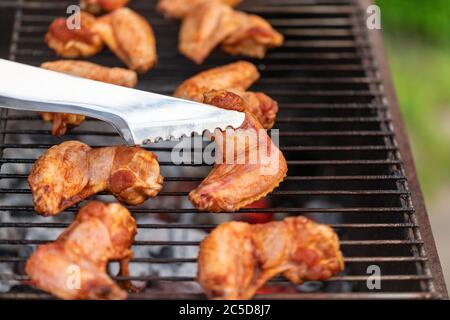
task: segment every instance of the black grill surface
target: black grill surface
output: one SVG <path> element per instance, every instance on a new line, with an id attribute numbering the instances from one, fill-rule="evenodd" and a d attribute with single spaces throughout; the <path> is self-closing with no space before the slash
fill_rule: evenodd
<path id="1" fill-rule="evenodd" d="M 158 154 L 165 179 L 164 189 L 157 198 L 148 200 L 144 206 L 130 208 L 139 225 L 138 237 L 134 245 L 135 257 L 132 262 L 132 279 L 147 283 L 146 292 L 132 294 L 130 298 L 205 298 L 195 283 L 197 245 L 207 231 L 223 221 L 251 216 L 255 213 L 280 219 L 286 216 L 302 214 L 332 226 L 339 234 L 346 263 L 345 272 L 322 283 L 308 283 L 296 288 L 281 278 L 272 280 L 266 293 L 256 296 L 263 299 L 288 298 L 303 299 L 320 298 L 349 299 L 406 298 L 417 299 L 446 298 L 446 292 L 421 196 L 418 191 L 408 148 L 403 149 L 404 137 L 398 137 L 396 128 L 402 125 L 387 98 L 383 76 L 387 66 L 378 67 L 379 50 L 365 26 L 365 9 L 359 2 L 350 0 L 244 0 L 239 9 L 265 16 L 286 37 L 285 46 L 270 52 L 264 60 L 249 60 L 257 64 L 262 77 L 251 89 L 267 93 L 279 102 L 280 110 L 275 127 L 280 129 L 280 146 L 288 161 L 289 173 L 284 183 L 261 203 L 258 209 L 242 209 L 239 214 L 225 213 L 213 214 L 197 212 L 185 197 L 211 169 L 205 165 L 173 165 L 170 160 L 170 151 L 175 142 L 153 144 L 148 148 Z M 78 139 L 93 146 L 103 146 L 123 143 L 112 127 L 92 118 L 62 138 L 50 136 L 49 124 L 44 124 L 37 114 L 1 109 L 0 140 L 0 298 L 48 298 L 52 297 L 28 286 L 23 267 L 34 246 L 54 239 L 69 225 L 78 209 L 74 207 L 55 218 L 40 218 L 34 212 L 26 179 L 32 164 L 45 149 L 69 139 Z M 216 50 L 203 65 L 197 66 L 177 53 L 178 22 L 166 20 L 155 11 L 155 1 L 133 0 L 130 6 L 148 19 L 156 32 L 159 57 L 158 66 L 140 78 L 138 88 L 170 95 L 179 83 L 197 72 L 238 60 Z M 1 1 L 0 8 L 15 12 L 9 59 L 34 65 L 57 58 L 43 41 L 48 25 L 57 16 L 63 16 L 70 1 L 62 0 Z M 369 290 L 367 286 L 368 268 L 372 265 L 380 266 L 381 274 L 381 290 Z M 90 60 L 108 66 L 122 66 L 121 62 L 106 50 Z M 100 200 L 113 201 L 111 196 L 99 195 Z"/>

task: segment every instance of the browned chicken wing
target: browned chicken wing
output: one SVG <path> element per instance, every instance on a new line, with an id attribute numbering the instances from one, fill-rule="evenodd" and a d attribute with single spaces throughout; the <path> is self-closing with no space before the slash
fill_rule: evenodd
<path id="1" fill-rule="evenodd" d="M 188 58 L 198 64 L 202 63 L 214 48 L 218 45 L 229 35 L 236 29 L 236 25 L 233 20 L 233 9 L 228 5 L 214 1 L 207 1 L 201 3 L 185 16 L 182 23 L 179 36 L 179 51 Z"/>
<path id="2" fill-rule="evenodd" d="M 126 6 L 128 4 L 129 0 L 80 0 L 80 6 L 82 9 L 87 11 L 93 14 L 98 14 L 102 12 L 110 12 L 122 7 Z"/>
<path id="3" fill-rule="evenodd" d="M 96 20 L 96 18 L 90 14 L 85 12 L 81 12 L 80 17 L 80 28 L 69 28 L 67 24 L 68 19 L 60 18 L 55 19 L 51 24 L 45 37 L 45 41 L 49 47 L 56 51 L 57 54 L 63 57 L 67 58 L 88 57 L 97 54 L 103 47 L 103 42 L 100 36 L 92 30 Z"/>
<path id="4" fill-rule="evenodd" d="M 233 32 L 222 42 L 222 50 L 232 55 L 243 55 L 258 58 L 264 58 L 268 49 L 281 46 L 284 40 L 283 36 L 275 30 L 272 27 L 266 20 L 256 15 L 247 14 L 243 12 L 235 11 L 234 14 L 234 20 L 237 26 Z"/>
<path id="5" fill-rule="evenodd" d="M 246 91 L 260 76 L 255 66 L 251 63 L 243 61 L 239 61 L 227 65 L 210 69 L 202 72 L 184 81 L 175 91 L 174 96 L 184 99 L 192 100 L 202 102 L 204 93 L 213 90 L 227 90 L 239 95 L 244 99 L 245 109 L 253 114 L 267 130 L 273 126 L 278 110 L 278 103 L 263 93 Z"/>
<path id="6" fill-rule="evenodd" d="M 128 276 L 128 264 L 133 255 L 131 248 L 137 229 L 136 223 L 128 210 L 120 204 L 106 204 L 94 201 L 81 208 L 75 220 L 58 238 L 55 242 L 38 246 L 27 262 L 25 270 L 31 279 L 31 284 L 62 299 L 127 299 L 127 293 L 118 286 L 106 273 L 107 263 L 111 260 L 120 260 L 120 276 Z"/>
<path id="7" fill-rule="evenodd" d="M 156 196 L 162 187 L 163 178 L 160 174 L 160 169 L 156 155 L 142 148 L 121 146 L 98 148 L 94 149 L 83 143 L 76 141 L 67 141 L 48 149 L 35 163 L 28 178 L 28 182 L 31 190 L 36 211 L 40 214 L 45 216 L 54 215 L 90 196 L 103 191 L 107 191 L 111 193 L 119 200 L 128 204 L 135 205 L 141 204 L 150 197 Z"/>
<path id="8" fill-rule="evenodd" d="M 103 40 L 112 51 L 131 69 L 139 72 L 144 73 L 154 66 L 157 62 L 156 43 L 152 28 L 145 18 L 128 8 L 121 8 L 99 18 L 95 24 L 93 30 L 100 35 Z"/>
<path id="9" fill-rule="evenodd" d="M 251 113 L 246 112 L 246 119 L 239 129 L 235 130 L 233 134 L 222 133 L 216 134 L 215 139 L 217 143 L 216 153 L 223 157 L 221 164 L 216 163 L 212 170 L 199 186 L 189 194 L 189 198 L 198 209 L 210 212 L 235 211 L 265 196 L 279 185 L 286 175 L 287 171 L 287 163 L 282 153 L 273 143 L 259 122 Z M 238 96 L 230 92 L 214 90 L 205 94 L 204 102 L 218 107 L 240 111 L 244 111 L 243 100 Z M 230 159 L 228 146 L 235 146 Z"/>
<path id="10" fill-rule="evenodd" d="M 50 70 L 60 72 L 93 80 L 129 87 L 134 87 L 137 83 L 137 76 L 135 72 L 127 69 L 117 68 L 110 68 L 101 66 L 90 62 L 73 60 L 58 60 L 60 61 L 47 62 L 43 63 L 40 67 Z M 53 122 L 52 131 L 52 135 L 63 135 L 66 133 L 69 126 L 78 126 L 85 120 L 85 116 L 72 114 L 58 113 L 42 112 L 41 115 L 45 122 Z"/>
<path id="11" fill-rule="evenodd" d="M 344 269 L 343 257 L 339 247 L 339 240 L 336 234 L 330 227 L 312 222 L 306 218 L 300 217 L 285 218 L 284 221 L 253 225 L 242 222 L 230 222 L 222 224 L 212 231 L 201 243 L 198 261 L 198 281 L 203 288 L 208 297 L 219 299 L 250 299 L 265 283 L 276 275 L 281 274 L 295 284 L 300 284 L 306 281 L 317 281 L 326 280 Z"/>
<path id="12" fill-rule="evenodd" d="M 196 6 L 204 2 L 209 2 L 216 1 L 224 3 L 233 6 L 237 5 L 242 0 L 159 0 L 157 7 L 157 10 L 163 14 L 167 17 L 174 18 L 182 18 L 190 12 L 195 9 Z"/>

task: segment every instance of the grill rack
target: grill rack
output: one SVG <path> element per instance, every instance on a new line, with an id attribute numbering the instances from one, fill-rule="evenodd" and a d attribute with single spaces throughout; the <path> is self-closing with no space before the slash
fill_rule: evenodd
<path id="1" fill-rule="evenodd" d="M 262 76 L 252 89 L 268 93 L 281 104 L 275 127 L 280 128 L 280 146 L 288 161 L 289 173 L 284 183 L 267 197 L 270 207 L 254 209 L 242 209 L 241 213 L 283 214 L 287 215 L 308 214 L 318 221 L 330 225 L 340 234 L 347 270 L 313 290 L 303 288 L 297 293 L 273 293 L 257 295 L 261 299 L 376 299 L 397 298 L 420 299 L 443 298 L 447 295 L 426 212 L 417 182 L 408 144 L 403 128 L 379 37 L 365 28 L 365 8 L 369 2 L 352 0 L 245 0 L 239 8 L 265 17 L 287 38 L 284 47 L 270 52 L 263 61 L 247 59 L 257 64 Z M 14 274 L 0 273 L 0 284 L 17 284 L 6 292 L 0 292 L 0 298 L 52 298 L 46 294 L 25 287 L 20 283 L 28 278 L 22 272 L 26 258 L 19 249 L 53 240 L 47 237 L 28 239 L 2 236 L 19 230 L 42 229 L 61 230 L 69 225 L 77 207 L 67 209 L 60 219 L 38 219 L 34 212 L 26 179 L 30 166 L 42 151 L 64 140 L 78 139 L 94 146 L 99 146 L 123 143 L 112 128 L 96 120 L 90 119 L 61 139 L 50 136 L 50 132 L 37 115 L 2 109 L 0 119 L 0 216 L 8 216 L 9 220 L 0 219 L 0 247 L 13 254 L 0 255 L 0 265 L 13 265 Z M 155 30 L 159 56 L 158 66 L 140 78 L 138 88 L 166 94 L 170 94 L 184 79 L 202 70 L 238 60 L 215 51 L 202 66 L 196 66 L 178 54 L 176 49 L 178 22 L 166 20 L 154 11 L 154 2 L 133 0 L 130 7 L 148 18 Z M 182 165 L 181 172 L 188 171 L 191 175 L 181 175 L 167 158 L 171 143 L 159 143 L 147 148 L 158 154 L 166 185 L 157 198 L 172 199 L 161 203 L 150 199 L 145 206 L 130 208 L 135 217 L 173 214 L 180 220 L 168 224 L 152 223 L 138 223 L 140 233 L 146 230 L 209 230 L 218 223 L 197 223 L 185 218 L 208 214 L 189 208 L 177 208 L 174 203 L 186 198 L 187 192 L 200 181 L 209 168 L 203 165 Z M 63 15 L 70 1 L 19 0 L 3 2 L 0 6 L 14 8 L 15 14 L 9 59 L 35 65 L 57 58 L 44 44 L 43 37 L 53 17 Z M 131 264 L 194 264 L 195 258 L 135 256 Z M 132 294 L 130 298 L 205 298 L 202 294 L 171 291 Z M 193 282 L 194 276 L 178 276 L 132 275 L 131 280 L 174 283 Z M 370 291 L 366 288 L 367 265 L 380 265 L 382 289 Z M 137 247 L 165 246 L 171 248 L 198 245 L 198 241 L 139 241 L 134 242 Z M 89 60 L 106 65 L 116 66 L 120 63 L 110 52 L 103 52 Z M 278 277 L 270 283 L 281 284 L 288 282 Z M 214 216 L 229 219 L 233 214 L 222 213 Z M 101 199 L 114 200 L 104 194 Z"/>

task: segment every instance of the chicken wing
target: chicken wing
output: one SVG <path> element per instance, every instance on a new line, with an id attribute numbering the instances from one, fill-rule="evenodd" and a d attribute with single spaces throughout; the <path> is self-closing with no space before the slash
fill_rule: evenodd
<path id="1" fill-rule="evenodd" d="M 45 41 L 49 47 L 56 51 L 57 54 L 63 57 L 67 58 L 88 57 L 97 54 L 103 47 L 103 42 L 100 36 L 92 30 L 96 20 L 96 18 L 90 14 L 85 12 L 80 12 L 80 27 L 69 28 L 68 23 L 68 19 L 74 19 L 73 15 L 67 19 L 65 18 L 56 18 L 51 24 L 45 37 Z"/>
<path id="2" fill-rule="evenodd" d="M 196 6 L 204 2 L 208 2 L 216 1 L 224 3 L 233 6 L 237 5 L 242 0 L 159 0 L 157 7 L 157 10 L 163 14 L 167 17 L 173 18 L 177 18 L 179 19 L 184 17 L 190 12 L 194 10 Z"/>
<path id="3" fill-rule="evenodd" d="M 260 121 L 264 128 L 269 129 L 273 126 L 278 110 L 278 103 L 263 93 L 246 91 L 255 81 L 259 79 L 260 75 L 256 67 L 251 63 L 243 61 L 239 61 L 227 65 L 210 69 L 202 72 L 184 81 L 175 91 L 174 96 L 184 99 L 193 100 L 198 102 L 202 102 L 204 93 L 213 90 L 227 90 L 239 95 L 244 99 L 245 109 L 251 113 Z"/>
<path id="4" fill-rule="evenodd" d="M 265 19 L 256 15 L 247 14 L 247 13 L 236 11 L 234 13 L 234 20 L 237 26 L 233 32 L 227 36 L 222 43 L 221 48 L 230 55 L 243 55 L 256 58 L 264 58 L 268 49 L 281 46 L 284 41 L 284 37 L 274 29 L 272 27 Z"/>
<path id="5" fill-rule="evenodd" d="M 102 12 L 110 12 L 122 7 L 126 6 L 128 4 L 129 0 L 80 0 L 80 6 L 82 9 L 87 11 L 93 14 L 99 14 Z"/>
<path id="6" fill-rule="evenodd" d="M 38 246 L 36 250 L 27 261 L 25 271 L 30 276 L 32 285 L 63 299 L 126 299 L 127 293 L 118 286 L 106 273 L 107 263 L 111 260 L 120 260 L 120 276 L 128 276 L 128 264 L 133 254 L 131 249 L 137 230 L 137 226 L 135 221 L 128 210 L 120 204 L 109 204 L 93 201 L 81 208 L 75 220 L 54 242 Z"/>
<path id="7" fill-rule="evenodd" d="M 201 72 L 184 81 L 175 91 L 174 96 L 184 99 L 193 100 L 198 102 L 202 102 L 204 98 L 204 93 L 214 89 L 217 90 L 223 90 L 234 89 L 244 91 L 248 88 L 261 77 L 255 65 L 249 62 L 243 61 L 239 61 L 237 62 L 214 68 Z"/>
<path id="8" fill-rule="evenodd" d="M 69 127 L 73 127 L 81 125 L 85 121 L 85 116 L 81 115 L 61 113 L 41 112 L 42 119 L 46 122 L 52 122 L 52 135 L 59 136 L 66 134 Z"/>
<path id="9" fill-rule="evenodd" d="M 194 10 L 188 13 L 183 19 L 179 36 L 179 51 L 185 56 L 196 63 L 201 64 L 215 47 L 236 29 L 236 24 L 233 20 L 233 10 L 229 5 L 214 1 L 205 1 L 196 6 Z"/>
<path id="10" fill-rule="evenodd" d="M 137 75 L 134 71 L 122 68 L 111 67 L 106 67 L 86 61 L 72 60 L 57 60 L 59 61 L 45 62 L 40 67 L 50 70 L 85 78 L 131 88 L 136 86 L 137 82 Z"/>
<path id="11" fill-rule="evenodd" d="M 135 72 L 127 69 L 117 68 L 110 68 L 101 66 L 90 62 L 73 60 L 58 60 L 60 61 L 47 62 L 43 63 L 40 67 L 50 70 L 65 73 L 93 80 L 100 81 L 127 87 L 134 87 L 137 83 L 137 76 Z M 72 114 L 58 113 L 42 112 L 41 115 L 44 121 L 49 122 L 53 122 L 52 131 L 52 135 L 63 135 L 66 133 L 69 126 L 78 126 L 85 120 L 85 116 Z"/>
<path id="12" fill-rule="evenodd" d="M 216 133 L 215 138 L 217 145 L 216 152 L 222 163 L 216 163 L 212 170 L 196 189 L 189 193 L 189 198 L 198 209 L 211 212 L 235 211 L 265 196 L 280 184 L 285 177 L 287 172 L 286 160 L 281 152 L 273 143 L 259 122 L 251 113 L 246 112 L 246 117 L 241 127 L 230 134 L 230 132 Z M 204 102 L 218 107 L 240 111 L 244 111 L 244 102 L 239 96 L 229 92 L 214 90 L 205 94 Z"/>
<path id="13" fill-rule="evenodd" d="M 98 148 L 94 149 L 83 143 L 76 141 L 67 141 L 48 149 L 35 163 L 28 178 L 28 182 L 31 190 L 36 211 L 40 214 L 45 216 L 54 215 L 90 196 L 103 191 L 107 191 L 113 194 L 120 201 L 132 205 L 140 204 L 150 197 L 156 196 L 162 187 L 163 178 L 160 174 L 160 169 L 156 155 L 142 148 L 121 146 Z"/>
<path id="14" fill-rule="evenodd" d="M 222 224 L 215 229 L 201 242 L 198 260 L 198 272 L 197 279 L 208 297 L 218 299 L 250 299 L 265 283 L 276 275 L 281 274 L 295 284 L 300 284 L 306 281 L 315 281 L 326 280 L 344 269 L 343 257 L 339 247 L 339 240 L 336 234 L 330 227 L 312 222 L 306 218 L 301 216 L 288 218 L 283 221 L 263 224 L 251 225 L 244 222 L 230 222 Z"/>
<path id="15" fill-rule="evenodd" d="M 157 61 L 156 42 L 152 28 L 145 18 L 128 8 L 121 8 L 99 18 L 92 29 L 100 35 L 103 40 L 112 51 L 131 69 L 139 72 L 144 73 L 154 66 Z"/>

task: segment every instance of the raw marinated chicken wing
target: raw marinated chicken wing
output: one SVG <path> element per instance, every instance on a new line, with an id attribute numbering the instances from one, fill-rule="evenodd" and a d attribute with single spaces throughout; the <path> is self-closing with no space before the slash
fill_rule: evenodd
<path id="1" fill-rule="evenodd" d="M 154 66 L 157 61 L 156 42 L 152 28 L 145 18 L 128 8 L 121 8 L 97 19 L 93 30 L 100 35 L 103 40 L 112 51 L 131 69 L 139 72 L 144 73 Z"/>
<path id="2" fill-rule="evenodd" d="M 193 61 L 198 64 L 202 63 L 214 48 L 219 44 L 225 52 L 234 55 L 243 55 L 258 58 L 263 58 L 268 49 L 281 46 L 284 41 L 284 37 L 271 26 L 269 22 L 259 16 L 235 10 L 228 4 L 223 1 L 209 1 L 201 0 L 193 2 L 181 1 L 162 0 L 158 6 L 159 10 L 168 16 L 183 18 L 179 39 L 179 51 L 184 55 Z"/>
<path id="3" fill-rule="evenodd" d="M 70 22 L 75 22 L 74 15 L 68 18 L 56 18 L 51 24 L 45 37 L 45 41 L 49 47 L 56 51 L 57 54 L 66 58 L 89 57 L 98 53 L 103 47 L 103 42 L 100 36 L 93 31 L 93 27 L 97 18 L 86 12 L 81 12 L 79 20 L 80 24 L 80 28 L 69 28 L 68 24 L 69 19 L 74 19 L 69 21 Z"/>
<path id="4" fill-rule="evenodd" d="M 278 103 L 263 93 L 246 91 L 253 83 L 259 79 L 260 75 L 256 67 L 251 63 L 243 61 L 239 61 L 227 65 L 210 69 L 202 72 L 190 78 L 182 83 L 173 94 L 179 98 L 202 102 L 204 94 L 211 90 L 228 90 L 242 97 L 244 101 L 245 109 L 254 115 L 266 129 L 270 129 L 274 124 L 278 110 Z"/>
<path id="5" fill-rule="evenodd" d="M 186 16 L 191 11 L 195 10 L 196 6 L 204 2 L 211 2 L 216 1 L 227 4 L 231 6 L 237 5 L 242 0 L 159 0 L 157 7 L 157 10 L 163 14 L 167 17 L 174 18 L 182 18 Z"/>
<path id="6" fill-rule="evenodd" d="M 201 242 L 198 260 L 198 273 L 197 278 L 208 297 L 218 299 L 249 299 L 270 279 L 280 274 L 295 284 L 300 284 L 306 281 L 320 281 L 325 280 L 342 271 L 344 267 L 343 257 L 339 247 L 339 240 L 336 234 L 330 227 L 313 222 L 304 217 L 289 217 L 283 221 L 252 225 L 242 222 L 230 222 L 222 224 L 215 229 Z"/>
<path id="7" fill-rule="evenodd" d="M 264 58 L 268 49 L 281 46 L 284 40 L 283 36 L 275 30 L 272 27 L 265 19 L 256 15 L 247 14 L 243 12 L 235 11 L 234 14 L 234 20 L 237 26 L 233 32 L 222 42 L 221 49 L 232 55 L 243 55 L 256 58 Z"/>
<path id="8" fill-rule="evenodd" d="M 93 149 L 86 144 L 76 141 L 67 141 L 48 149 L 35 163 L 28 178 L 28 182 L 31 190 L 36 211 L 40 214 L 46 216 L 56 215 L 65 209 L 97 193 L 104 191 L 110 192 L 120 201 L 132 205 L 137 205 L 142 203 L 150 197 L 156 196 L 162 187 L 163 178 L 160 174 L 160 169 L 156 155 L 139 147 L 130 147 L 124 146 L 106 147 Z"/>
<path id="9" fill-rule="evenodd" d="M 107 274 L 107 263 L 111 260 L 120 260 L 120 276 L 129 276 L 128 264 L 133 255 L 131 248 L 137 229 L 136 223 L 128 210 L 120 204 L 106 204 L 94 201 L 81 208 L 74 221 L 58 238 L 55 242 L 38 246 L 27 262 L 25 269 L 26 273 L 30 276 L 32 285 L 63 299 L 127 299 L 127 293 L 116 284 Z"/>
<path id="10" fill-rule="evenodd" d="M 80 7 L 84 10 L 88 11 L 93 14 L 98 14 L 102 12 L 110 12 L 122 7 L 126 6 L 128 4 L 129 0 L 80 0 Z"/>
<path id="11" fill-rule="evenodd" d="M 69 127 L 73 127 L 81 125 L 85 121 L 85 116 L 81 115 L 61 113 L 41 112 L 42 119 L 46 122 L 52 122 L 52 135 L 59 136 L 66 134 Z"/>
<path id="12" fill-rule="evenodd" d="M 174 96 L 184 99 L 193 100 L 199 102 L 203 101 L 205 93 L 211 90 L 223 90 L 234 89 L 244 91 L 248 89 L 252 84 L 260 78 L 260 75 L 256 67 L 252 63 L 244 61 L 239 61 L 237 62 L 214 68 L 201 72 L 184 81 L 175 91 Z"/>
<path id="13" fill-rule="evenodd" d="M 225 38 L 235 30 L 236 26 L 233 20 L 233 10 L 229 5 L 214 1 L 207 1 L 200 4 L 192 11 L 185 16 L 182 23 L 179 36 L 179 51 L 185 56 L 196 63 L 201 64 L 215 47 L 221 43 Z"/>
<path id="14" fill-rule="evenodd" d="M 136 72 L 127 69 L 114 67 L 112 68 L 103 66 L 86 61 L 72 60 L 58 60 L 60 61 L 45 62 L 40 67 L 50 70 L 64 73 L 89 79 L 103 82 L 131 88 L 136 86 L 137 82 L 137 76 Z"/>
<path id="15" fill-rule="evenodd" d="M 217 145 L 216 152 L 221 158 L 221 163 L 216 163 L 212 170 L 197 188 L 189 193 L 189 198 L 197 208 L 204 211 L 215 212 L 225 211 L 230 212 L 235 211 L 264 197 L 276 188 L 285 177 L 287 173 L 287 163 L 282 153 L 274 144 L 257 119 L 250 113 L 246 111 L 246 118 L 239 129 L 220 133 L 216 132 L 215 139 Z M 218 107 L 240 111 L 244 111 L 244 104 L 242 98 L 230 92 L 214 90 L 205 94 L 204 102 Z M 233 154 L 229 155 L 231 150 Z"/>
<path id="16" fill-rule="evenodd" d="M 137 82 L 137 76 L 135 72 L 127 69 L 117 68 L 110 68 L 101 66 L 90 62 L 73 60 L 58 60 L 60 61 L 47 62 L 43 63 L 40 67 L 50 70 L 64 73 L 89 79 L 129 87 L 134 87 Z M 69 126 L 78 126 L 85 120 L 85 116 L 72 114 L 58 113 L 42 112 L 41 115 L 45 122 L 53 122 L 52 131 L 52 135 L 63 135 L 66 133 Z"/>

